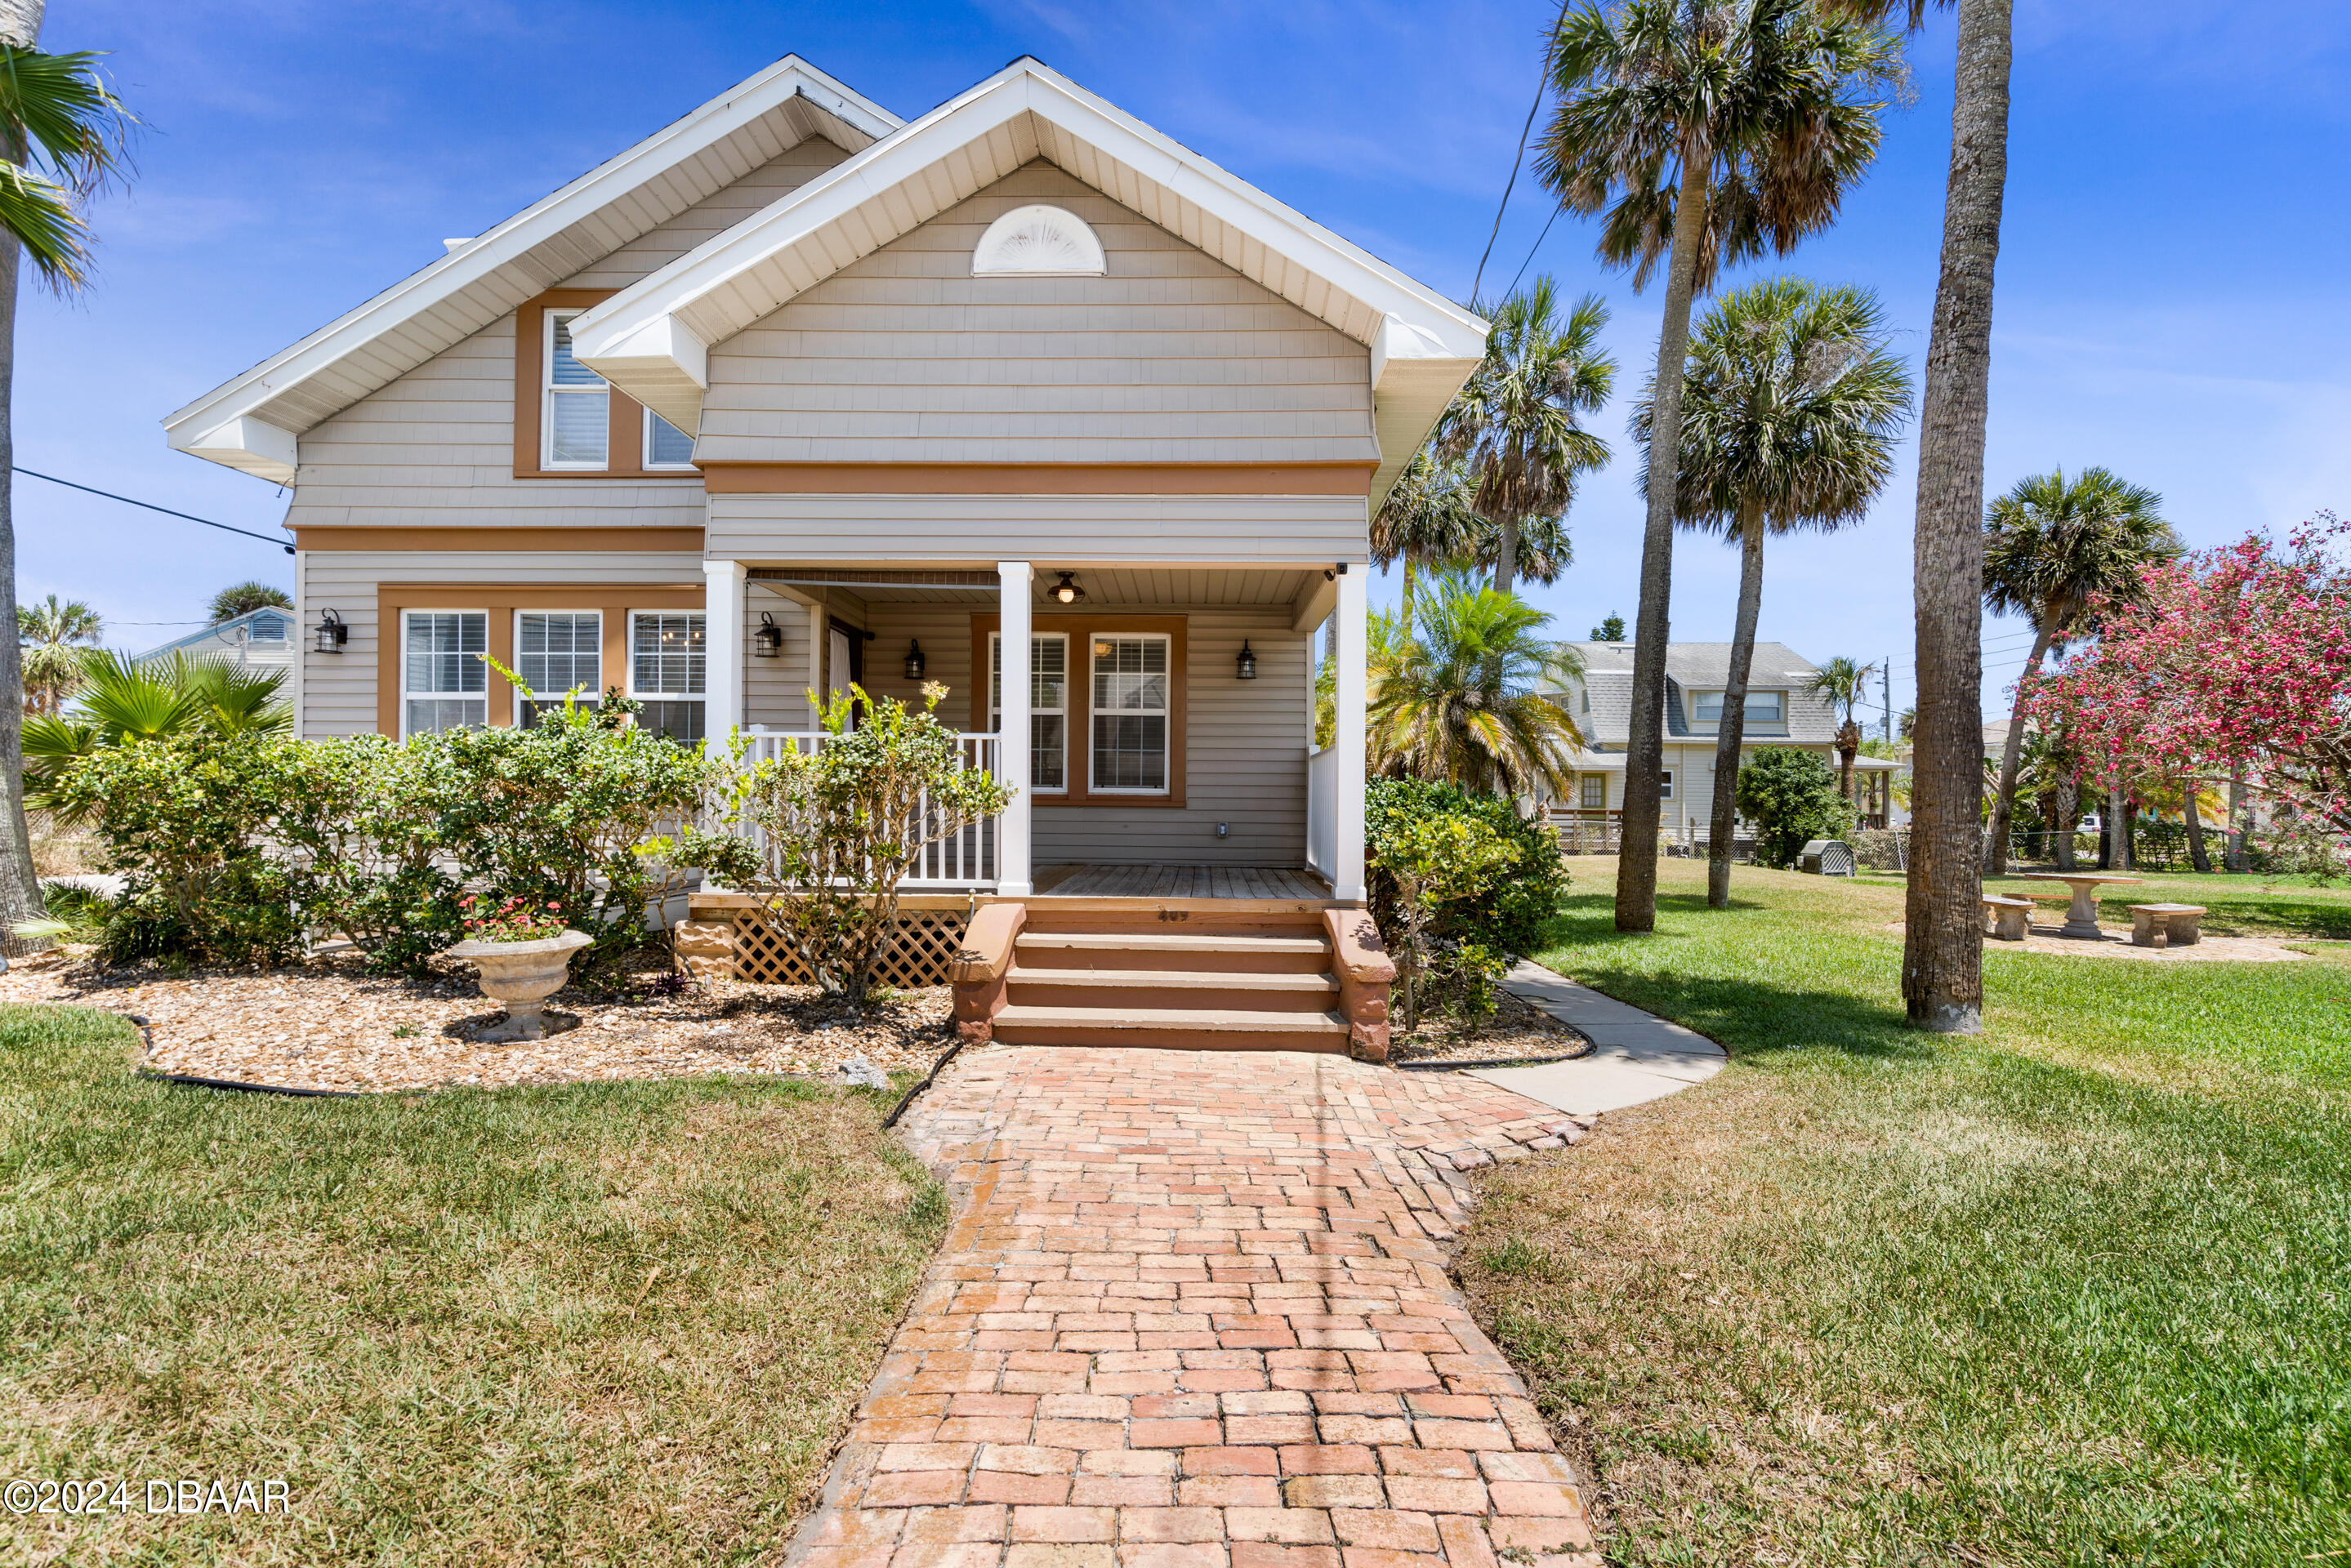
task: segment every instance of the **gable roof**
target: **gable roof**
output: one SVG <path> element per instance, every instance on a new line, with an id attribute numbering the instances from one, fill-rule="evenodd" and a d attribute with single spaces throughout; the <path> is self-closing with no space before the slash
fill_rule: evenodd
<path id="1" fill-rule="evenodd" d="M 282 484 L 293 481 L 300 434 L 811 136 L 820 136 L 854 155 L 899 129 L 900 119 L 793 55 L 786 57 L 165 419 L 171 446 Z"/>
<path id="2" fill-rule="evenodd" d="M 1025 57 L 573 320 L 570 327 L 578 358 L 682 430 L 698 432 L 709 351 L 803 291 L 1034 160 L 1046 160 L 1369 348 L 1376 432 L 1384 457 L 1372 488 L 1375 505 L 1484 352 L 1486 322 L 1038 62 Z"/>

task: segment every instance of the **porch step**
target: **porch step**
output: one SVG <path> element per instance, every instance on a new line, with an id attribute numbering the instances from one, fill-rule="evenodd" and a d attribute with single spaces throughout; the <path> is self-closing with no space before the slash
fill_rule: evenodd
<path id="1" fill-rule="evenodd" d="M 998 1041 L 1012 1044 L 1135 1046 L 1165 1048 L 1287 1050 L 1344 1053 L 1350 1027 L 1337 1013 L 1225 1009 L 1153 1009 L 1008 1004 L 995 1016 L 994 1035 Z"/>
<path id="2" fill-rule="evenodd" d="M 1129 1012 L 1212 1010 L 1296 1013 L 1325 1011 L 1333 1005 L 1341 991 L 1337 979 L 1329 972 L 1243 971 L 1163 969 L 1029 968 L 1017 963 L 1008 975 L 1008 1000 L 1014 1004 L 1061 1008 L 1109 1008 Z"/>
<path id="3" fill-rule="evenodd" d="M 1310 973 L 1328 971 L 1332 950 L 1328 940 L 1320 934 L 1282 935 L 1245 932 L 1207 932 L 1165 934 L 1154 930 L 1023 930 L 1015 942 L 1016 964 L 1028 968 L 1206 971 L 1254 973 Z"/>

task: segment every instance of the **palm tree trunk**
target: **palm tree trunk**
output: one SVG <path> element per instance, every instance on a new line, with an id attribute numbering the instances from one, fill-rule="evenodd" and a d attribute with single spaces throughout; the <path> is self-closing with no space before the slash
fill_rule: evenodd
<path id="1" fill-rule="evenodd" d="M 1493 585 L 1498 591 L 1510 592 L 1513 585 L 1520 535 L 1519 520 L 1512 516 L 1506 516 L 1499 521 L 1496 558 Z"/>
<path id="2" fill-rule="evenodd" d="M 2185 777 L 2181 780 L 2188 838 L 2193 868 L 2199 873 L 2209 874 L 2212 868 L 2198 797 L 2199 781 L 2191 777 Z"/>
<path id="3" fill-rule="evenodd" d="M 1416 568 L 1413 557 L 1408 552 L 1402 558 L 1403 573 L 1401 589 L 1401 612 L 1402 627 L 1406 638 L 1415 635 L 1414 599 Z"/>
<path id="4" fill-rule="evenodd" d="M 22 651 L 16 633 L 16 565 L 13 519 L 13 370 L 20 246 L 13 235 L 0 231 L 0 626 L 7 631 L 0 639 L 0 954 L 15 957 L 48 946 L 46 941 L 28 941 L 12 935 L 16 923 L 37 917 L 42 910 L 40 885 L 32 857 L 23 797 L 22 724 L 24 702 Z M 47 0 L 0 0 L 0 41 L 28 48 L 37 43 Z"/>
<path id="5" fill-rule="evenodd" d="M 2053 638 L 2052 629 L 2037 627 L 2035 642 L 2019 683 L 2010 718 L 1983 866 L 1987 876 L 2005 875 L 2014 796 L 2021 767 L 2025 721 L 2025 709 L 2031 678 L 2038 673 Z"/>
<path id="6" fill-rule="evenodd" d="M 1854 772 L 1859 746 L 1859 729 L 1848 708 L 1846 719 L 1838 732 L 1835 744 L 1839 759 L 1839 784 L 1841 795 L 1849 805 L 1854 801 Z"/>
<path id="7" fill-rule="evenodd" d="M 2131 867 L 2131 853 L 2129 826 L 2126 815 L 2126 794 L 2121 779 L 2118 774 L 2110 779 L 2106 810 L 2107 868 L 2116 871 L 2128 871 Z"/>
<path id="8" fill-rule="evenodd" d="M 1669 628 L 1670 580 L 1687 337 L 1711 163 L 1711 149 L 1685 147 L 1653 397 L 1650 449 L 1665 455 L 1650 466 L 1635 640 L 1635 652 L 1614 927 L 1627 933 L 1654 931 L 1660 816 L 1664 693 Z"/>
<path id="9" fill-rule="evenodd" d="M 1938 1033 L 1973 1033 L 1981 1031 L 1981 807 L 1980 618 L 1984 449 L 1993 286 L 2005 183 L 2012 0 L 1960 0 L 1953 129 L 1942 254 L 1922 407 L 1914 566 L 1918 703 L 1914 739 L 1911 871 L 1907 883 L 1903 992 L 1912 1025 Z"/>
<path id="10" fill-rule="evenodd" d="M 2071 773 L 2062 775 L 2057 785 L 2056 824 L 2053 844 L 2055 865 L 2059 870 L 2075 870 L 2075 835 L 2080 816 L 2078 784 Z"/>
<path id="11" fill-rule="evenodd" d="M 1743 715 L 1762 587 L 1763 532 L 1761 510 L 1750 507 L 1741 521 L 1741 578 L 1715 760 L 1709 824 L 1708 899 L 1710 908 L 1728 909 L 1735 817 L 1736 782 L 1743 740 Z"/>

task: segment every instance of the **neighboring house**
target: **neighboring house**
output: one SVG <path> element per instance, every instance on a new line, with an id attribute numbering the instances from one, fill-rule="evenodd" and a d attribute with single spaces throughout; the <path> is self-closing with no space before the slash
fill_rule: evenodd
<path id="1" fill-rule="evenodd" d="M 1662 834 L 1669 842 L 1704 836 L 1711 808 L 1718 725 L 1729 663 L 1729 643 L 1677 643 L 1668 645 L 1666 682 Z M 1551 803 L 1554 815 L 1573 823 L 1614 824 L 1622 812 L 1633 687 L 1634 644 L 1580 642 L 1566 645 L 1583 660 L 1584 676 L 1565 684 L 1565 702 L 1583 734 L 1586 750 L 1575 762 L 1576 776 L 1572 798 Z M 1834 742 L 1841 722 L 1834 703 L 1804 690 L 1819 669 L 1781 643 L 1758 641 L 1751 656 L 1741 755 L 1765 745 L 1791 745 L 1822 753 L 1834 769 L 1839 763 Z M 1855 759 L 1855 788 L 1865 819 L 1881 820 L 1886 815 L 1894 761 L 1861 755 Z"/>
<path id="2" fill-rule="evenodd" d="M 239 669 L 265 671 L 289 670 L 294 661 L 295 611 L 263 607 L 159 646 L 133 657 L 136 665 L 168 659 L 176 653 L 228 663 Z"/>
<path id="3" fill-rule="evenodd" d="M 674 735 L 720 737 L 735 725 L 805 732 L 810 688 L 914 698 L 926 680 L 949 687 L 944 712 L 1019 795 L 970 857 L 914 882 L 1031 896 L 1049 868 L 1209 867 L 1255 888 L 1320 887 L 1332 901 L 1360 900 L 1367 518 L 1483 352 L 1482 320 L 1044 67 L 1025 57 L 911 123 L 789 57 L 176 413 L 165 422 L 173 446 L 291 487 L 303 651 L 294 693 L 303 735 L 513 722 L 517 704 L 475 654 L 495 655 L 543 694 L 621 687 Z M 1337 616 L 1339 741 L 1310 756 L 1314 632 Z"/>

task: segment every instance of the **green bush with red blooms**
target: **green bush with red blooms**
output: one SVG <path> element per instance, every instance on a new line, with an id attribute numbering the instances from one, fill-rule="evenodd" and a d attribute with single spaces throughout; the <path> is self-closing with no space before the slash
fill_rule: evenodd
<path id="1" fill-rule="evenodd" d="M 552 939 L 567 929 L 559 905 L 552 901 L 538 906 L 517 897 L 496 902 L 482 895 L 466 895 L 458 900 L 464 931 L 470 940 L 517 943 Z"/>

